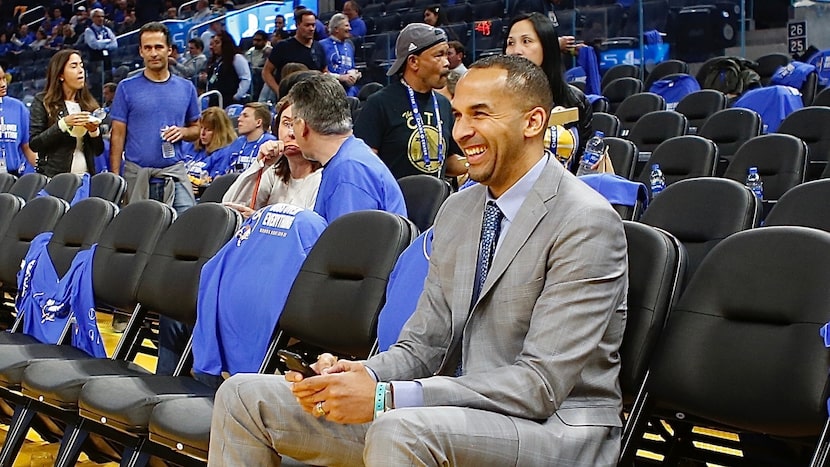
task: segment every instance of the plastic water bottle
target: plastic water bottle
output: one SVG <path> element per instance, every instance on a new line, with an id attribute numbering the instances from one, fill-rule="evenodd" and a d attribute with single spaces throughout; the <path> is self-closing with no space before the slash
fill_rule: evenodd
<path id="1" fill-rule="evenodd" d="M 586 144 L 583 156 L 580 160 L 580 165 L 577 171 L 577 176 L 596 173 L 597 171 L 592 168 L 600 159 L 606 151 L 606 144 L 603 139 L 605 134 L 601 131 L 596 131 L 594 136 L 589 139 Z"/>
<path id="2" fill-rule="evenodd" d="M 652 198 L 656 197 L 660 193 L 665 189 L 666 185 L 665 177 L 660 168 L 659 164 L 653 164 L 650 174 L 650 189 L 651 187 Z"/>
<path id="3" fill-rule="evenodd" d="M 758 168 L 754 166 L 749 168 L 748 173 L 745 184 L 755 195 L 759 200 L 763 200 L 763 182 L 758 172 Z"/>
<path id="4" fill-rule="evenodd" d="M 166 140 L 162 137 L 162 154 L 163 158 L 168 159 L 175 158 L 176 155 L 175 152 L 174 144 Z M 167 128 L 166 126 L 160 130 L 162 135 Z"/>

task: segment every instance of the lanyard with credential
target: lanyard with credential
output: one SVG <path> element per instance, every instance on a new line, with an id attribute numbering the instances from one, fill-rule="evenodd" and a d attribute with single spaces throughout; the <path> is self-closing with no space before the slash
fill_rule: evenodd
<path id="1" fill-rule="evenodd" d="M 415 99 L 414 91 L 403 79 L 401 81 L 407 90 L 421 145 L 424 164 L 429 167 L 430 162 L 428 142 L 422 117 Z M 438 156 L 437 154 L 439 164 L 443 164 L 443 135 L 442 122 L 439 111 L 439 108 L 435 92 L 431 90 L 431 95 L 434 109 L 434 113 L 438 135 L 437 148 Z"/>

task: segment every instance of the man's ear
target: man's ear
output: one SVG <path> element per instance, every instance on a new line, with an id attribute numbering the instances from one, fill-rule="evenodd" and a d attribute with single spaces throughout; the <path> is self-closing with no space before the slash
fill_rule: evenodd
<path id="1" fill-rule="evenodd" d="M 543 107 L 536 107 L 527 112 L 526 125 L 524 131 L 524 136 L 527 138 L 532 138 L 537 136 L 546 130 L 548 126 L 548 114 Z"/>

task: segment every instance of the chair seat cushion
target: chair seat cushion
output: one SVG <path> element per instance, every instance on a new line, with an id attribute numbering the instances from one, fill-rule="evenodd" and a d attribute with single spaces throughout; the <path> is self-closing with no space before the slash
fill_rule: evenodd
<path id="1" fill-rule="evenodd" d="M 82 386 L 91 379 L 110 376 L 143 375 L 150 375 L 149 371 L 132 362 L 118 361 L 106 359 L 86 359 L 70 361 L 42 361 L 34 362 L 25 370 L 22 380 L 22 392 L 28 396 L 61 408 L 76 408 L 78 399 Z"/>
<path id="2" fill-rule="evenodd" d="M 30 335 L 18 332 L 14 333 L 6 332 L 2 332 L 0 335 L 0 345 L 12 345 L 35 344 L 42 343 Z"/>
<path id="3" fill-rule="evenodd" d="M 210 435 L 211 419 L 214 402 L 212 397 L 198 397 L 173 400 L 160 403 L 153 410 L 149 425 L 150 439 L 171 448 L 186 452 L 194 450 L 207 455 Z M 183 446 L 178 446 L 179 442 Z"/>
<path id="4" fill-rule="evenodd" d="M 158 403 L 168 400 L 186 397 L 209 397 L 214 395 L 215 390 L 189 377 L 179 377 L 150 375 L 152 376 L 102 378 L 89 381 L 82 389 L 79 399 L 79 410 L 81 415 L 120 430 L 132 433 L 143 433 L 147 431 L 152 410 Z"/>
<path id="5" fill-rule="evenodd" d="M 70 346 L 46 344 L 26 344 L 24 345 L 5 345 L 0 348 L 0 385 L 9 388 L 15 388 L 19 386 L 22 379 L 25 368 L 34 361 L 43 360 L 61 360 L 84 359 L 94 358 L 80 350 Z"/>

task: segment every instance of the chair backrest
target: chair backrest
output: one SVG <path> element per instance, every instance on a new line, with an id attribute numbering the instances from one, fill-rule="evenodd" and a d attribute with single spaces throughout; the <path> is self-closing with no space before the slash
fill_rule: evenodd
<path id="1" fill-rule="evenodd" d="M 717 112 L 726 108 L 727 102 L 726 96 L 720 91 L 706 89 L 691 93 L 682 99 L 675 108 L 675 111 L 686 116 L 689 123 L 689 134 L 696 134 L 710 116 Z"/>
<path id="2" fill-rule="evenodd" d="M 792 60 L 789 55 L 781 53 L 772 53 L 759 57 L 756 61 L 757 64 L 756 71 L 761 78 L 761 83 L 765 86 L 769 84 L 771 78 L 779 67 L 788 65 Z"/>
<path id="3" fill-rule="evenodd" d="M 237 172 L 216 177 L 205 190 L 199 199 L 199 203 L 212 202 L 220 203 L 224 195 L 239 175 Z"/>
<path id="4" fill-rule="evenodd" d="M 608 100 L 604 98 L 595 98 L 591 103 L 591 107 L 594 114 L 602 112 L 604 113 L 609 111 L 610 106 Z M 583 88 L 579 88 L 578 83 L 572 83 L 571 85 L 578 88 L 584 92 L 584 84 Z"/>
<path id="5" fill-rule="evenodd" d="M 830 232 L 830 203 L 826 202 L 830 199 L 830 179 L 822 179 L 800 184 L 787 191 L 778 201 L 766 217 L 764 222 L 765 226 L 785 225 L 811 227 Z"/>
<path id="6" fill-rule="evenodd" d="M 724 240 L 706 257 L 670 314 L 653 359 L 646 388 L 650 400 L 661 407 L 697 420 L 703 419 L 740 430 L 790 438 L 816 436 L 827 419 L 827 370 L 830 360 L 819 330 L 830 318 L 830 288 L 814 286 L 830 282 L 830 233 L 802 227 L 768 227 L 738 233 Z"/>
<path id="7" fill-rule="evenodd" d="M 756 166 L 764 186 L 764 200 L 777 200 L 789 189 L 803 182 L 806 168 L 807 152 L 806 144 L 798 138 L 790 135 L 778 134 L 770 134 L 753 138 L 742 145 L 727 168 L 723 177 L 744 183 L 750 167 Z"/>
<path id="8" fill-rule="evenodd" d="M 680 288 L 685 266 L 685 250 L 673 236 L 662 230 L 635 222 L 623 221 L 627 240 L 629 285 L 627 298 L 628 310 L 625 331 L 620 351 L 622 365 L 620 377 L 624 403 L 631 403 L 644 379 L 653 350 L 662 331 L 669 309 L 673 305 L 676 293 Z"/>
<path id="9" fill-rule="evenodd" d="M 703 259 L 714 246 L 733 233 L 756 227 L 760 219 L 760 204 L 754 194 L 742 184 L 731 180 L 712 177 L 703 177 L 692 179 L 682 180 L 669 186 L 653 199 L 640 220 L 646 224 L 663 229 L 675 236 L 686 248 L 689 259 L 685 278 L 690 277 Z"/>
<path id="10" fill-rule="evenodd" d="M 811 106 L 800 109 L 787 116 L 778 128 L 778 133 L 793 135 L 804 141 L 809 146 L 806 179 L 810 180 L 818 178 L 830 159 L 830 108 L 826 107 Z"/>
<path id="11" fill-rule="evenodd" d="M 368 210 L 350 213 L 335 219 L 322 234 L 306 259 L 290 291 L 279 322 L 279 334 L 284 337 L 275 339 L 266 357 L 267 366 L 276 366 L 273 356 L 277 349 L 286 344 L 288 336 L 297 338 L 304 342 L 339 354 L 365 357 L 370 353 L 375 341 L 378 314 L 383 304 L 388 277 L 399 255 L 417 235 L 417 229 L 408 219 L 383 211 Z"/>
<path id="12" fill-rule="evenodd" d="M 404 177 L 397 180 L 402 192 L 406 206 L 408 218 L 422 231 L 427 230 L 433 223 L 438 211 L 443 203 L 451 193 L 451 187 L 445 180 L 431 175 L 419 174 Z"/>
<path id="13" fill-rule="evenodd" d="M 802 85 L 799 89 L 801 92 L 803 105 L 806 106 L 812 105 L 818 90 L 818 82 L 819 78 L 817 73 L 813 72 L 808 75 Z"/>
<path id="14" fill-rule="evenodd" d="M 626 98 L 632 95 L 642 92 L 643 88 L 640 79 L 627 77 L 629 78 L 619 78 L 612 81 L 602 89 L 602 95 L 606 97 L 609 103 L 609 113 L 616 114 L 617 109 Z"/>
<path id="15" fill-rule="evenodd" d="M 98 198 L 87 198 L 80 201 L 73 206 L 62 216 L 53 229 L 53 235 L 46 247 L 59 278 L 65 274 L 77 252 L 82 249 L 86 249 L 98 240 L 109 223 L 118 212 L 118 208 L 111 202 Z"/>
<path id="16" fill-rule="evenodd" d="M 665 141 L 656 147 L 637 179 L 648 186 L 652 164 L 659 164 L 666 180 L 667 186 L 684 179 L 713 176 L 717 158 L 717 148 L 713 142 L 699 136 L 688 135 L 675 137 Z"/>
<path id="17" fill-rule="evenodd" d="M 627 64 L 620 64 L 611 67 L 604 73 L 601 80 L 600 86 L 603 90 L 609 83 L 619 78 L 634 78 L 639 79 L 641 78 L 640 69 L 638 66 Z"/>
<path id="18" fill-rule="evenodd" d="M 604 140 L 608 148 L 609 155 L 616 174 L 628 179 L 632 179 L 639 152 L 635 144 L 628 140 L 614 137 L 605 137 Z"/>
<path id="19" fill-rule="evenodd" d="M 7 193 L 0 193 L 0 217 L 3 221 L 0 224 L 0 239 L 4 236 L 13 219 L 26 203 L 20 198 L 14 195 Z"/>
<path id="20" fill-rule="evenodd" d="M 32 239 L 40 233 L 52 230 L 58 221 L 69 208 L 68 202 L 54 197 L 40 197 L 31 200 L 17 213 L 11 221 L 3 237 L 0 241 L 0 282 L 8 289 L 16 289 L 16 274 L 20 269 L 20 265 L 28 250 Z"/>
<path id="21" fill-rule="evenodd" d="M 676 74 L 683 74 L 688 73 L 689 67 L 686 62 L 679 60 L 672 60 L 674 59 L 661 62 L 654 67 L 648 75 L 644 83 L 644 89 L 650 89 L 655 82 L 669 75 Z"/>
<path id="22" fill-rule="evenodd" d="M 139 281 L 148 259 L 161 235 L 167 230 L 175 217 L 175 213 L 171 207 L 153 200 L 145 200 L 131 203 L 124 207 L 109 224 L 99 239 L 93 260 L 93 288 L 98 304 L 131 311 L 137 302 L 136 297 Z"/>
<path id="23" fill-rule="evenodd" d="M 761 118 L 755 111 L 741 108 L 729 108 L 717 112 L 710 117 L 698 131 L 697 134 L 713 141 L 718 147 L 720 158 L 730 161 L 744 142 L 759 135 L 761 131 Z"/>
<path id="24" fill-rule="evenodd" d="M 11 188 L 17 180 L 17 178 L 15 175 L 5 172 L 0 173 L 0 193 L 7 193 Z"/>
<path id="25" fill-rule="evenodd" d="M 60 173 L 50 179 L 43 188 L 49 195 L 57 197 L 67 201 L 72 201 L 76 191 L 81 186 L 82 180 L 80 176 L 72 173 Z"/>
<path id="26" fill-rule="evenodd" d="M 90 178 L 90 197 L 95 197 L 104 199 L 119 205 L 126 188 L 126 184 L 123 178 L 116 174 L 109 172 L 101 172 Z"/>
<path id="27" fill-rule="evenodd" d="M 648 92 L 640 92 L 640 93 L 629 96 L 622 101 L 614 114 L 619 118 L 621 127 L 621 136 L 625 137 L 638 121 L 645 115 L 651 112 L 666 110 L 666 103 L 664 98 L 656 94 Z"/>
<path id="28" fill-rule="evenodd" d="M 193 324 L 196 319 L 196 305 L 201 268 L 234 234 L 239 226 L 241 218 L 238 212 L 217 203 L 206 203 L 189 208 L 165 231 L 149 258 L 140 280 L 137 297 L 143 307 L 187 324 Z"/>
<path id="29" fill-rule="evenodd" d="M 26 201 L 33 199 L 37 194 L 47 183 L 48 179 L 45 175 L 37 173 L 29 173 L 31 174 L 26 174 L 17 179 L 13 186 L 9 189 L 9 193 L 16 195 L 22 198 Z"/>
<path id="30" fill-rule="evenodd" d="M 592 120 L 592 131 L 602 131 L 606 137 L 614 137 L 619 136 L 620 128 L 620 121 L 615 115 L 602 112 L 594 112 Z"/>
<path id="31" fill-rule="evenodd" d="M 628 135 L 628 139 L 635 143 L 640 152 L 652 152 L 661 144 L 665 141 L 672 138 L 685 135 L 688 125 L 686 117 L 682 114 L 673 111 L 661 110 L 644 115 L 634 126 Z"/>
<path id="32" fill-rule="evenodd" d="M 830 107 L 830 87 L 827 87 L 819 92 L 815 97 L 811 105 L 814 106 L 821 106 Z"/>

